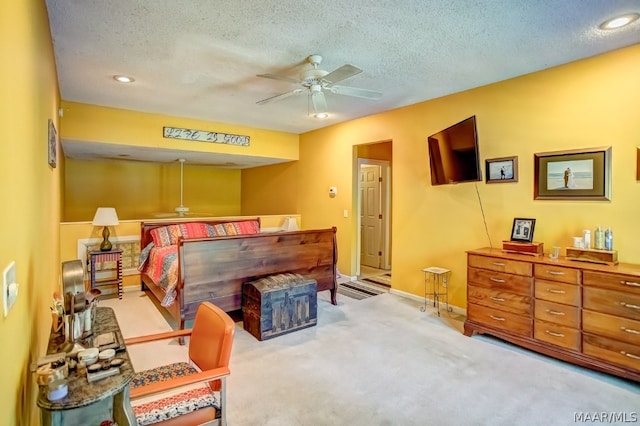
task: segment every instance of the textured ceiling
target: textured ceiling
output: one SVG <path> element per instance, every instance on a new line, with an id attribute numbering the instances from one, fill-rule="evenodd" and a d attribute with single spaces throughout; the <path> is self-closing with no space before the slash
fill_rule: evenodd
<path id="1" fill-rule="evenodd" d="M 482 1 L 440 0 L 312 1 L 294 0 L 182 0 L 166 1 L 120 0 L 47 0 L 61 94 L 64 100 L 299 133 L 548 68 L 640 42 L 640 20 L 618 31 L 602 31 L 597 26 L 604 20 L 624 13 L 640 12 L 640 0 L 490 0 Z M 330 72 L 345 64 L 354 64 L 364 71 L 339 84 L 383 92 L 383 97 L 375 101 L 326 92 L 330 118 L 322 121 L 311 117 L 308 95 L 300 94 L 260 106 L 256 102 L 300 87 L 297 83 L 257 77 L 268 72 L 298 79 L 301 72 L 309 67 L 305 60 L 312 53 L 325 57 L 320 68 Z M 111 78 L 115 74 L 127 74 L 137 79 L 133 84 L 118 84 Z"/>

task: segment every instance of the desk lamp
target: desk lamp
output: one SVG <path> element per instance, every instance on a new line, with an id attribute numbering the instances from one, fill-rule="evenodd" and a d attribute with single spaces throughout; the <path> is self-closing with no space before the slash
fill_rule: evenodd
<path id="1" fill-rule="evenodd" d="M 119 222 L 115 208 L 109 207 L 98 207 L 92 222 L 92 226 L 102 226 L 104 227 L 102 232 L 103 240 L 100 246 L 100 251 L 109 251 L 112 249 L 112 245 L 109 239 L 109 235 L 110 235 L 108 227 L 111 226 L 115 226 L 119 224 Z"/>

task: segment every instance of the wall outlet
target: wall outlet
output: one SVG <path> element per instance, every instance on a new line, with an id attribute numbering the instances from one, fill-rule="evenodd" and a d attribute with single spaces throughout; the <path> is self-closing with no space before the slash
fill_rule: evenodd
<path id="1" fill-rule="evenodd" d="M 3 309 L 5 318 L 8 314 L 9 309 L 13 306 L 17 297 L 18 291 L 18 285 L 16 281 L 15 261 L 13 261 L 4 269 L 3 276 L 3 285 L 2 289 Z"/>

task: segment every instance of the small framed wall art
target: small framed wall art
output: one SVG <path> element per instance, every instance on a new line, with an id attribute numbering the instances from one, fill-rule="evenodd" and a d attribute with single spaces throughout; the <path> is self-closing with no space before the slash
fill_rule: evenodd
<path id="1" fill-rule="evenodd" d="M 549 200 L 611 200 L 611 147 L 601 147 L 588 149 L 539 153 L 534 154 L 534 199 Z"/>
<path id="2" fill-rule="evenodd" d="M 505 157 L 489 159 L 485 159 L 485 167 L 486 183 L 499 183 L 518 182 L 518 156 L 513 156 L 511 157 Z"/>
<path id="3" fill-rule="evenodd" d="M 536 219 L 526 218 L 514 218 L 513 223 L 511 234 L 511 241 L 523 242 L 530 243 L 532 242 Z"/>
<path id="4" fill-rule="evenodd" d="M 48 122 L 48 163 L 51 167 L 55 168 L 57 163 L 57 134 L 53 120 L 49 119 Z"/>

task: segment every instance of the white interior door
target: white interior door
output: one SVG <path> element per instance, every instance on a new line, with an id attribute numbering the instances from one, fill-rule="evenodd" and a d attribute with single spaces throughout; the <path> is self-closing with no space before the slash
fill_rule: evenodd
<path id="1" fill-rule="evenodd" d="M 360 264 L 371 267 L 378 268 L 382 268 L 382 224 L 381 179 L 381 167 L 378 165 L 362 165 L 360 170 L 361 214 L 361 255 Z"/>

